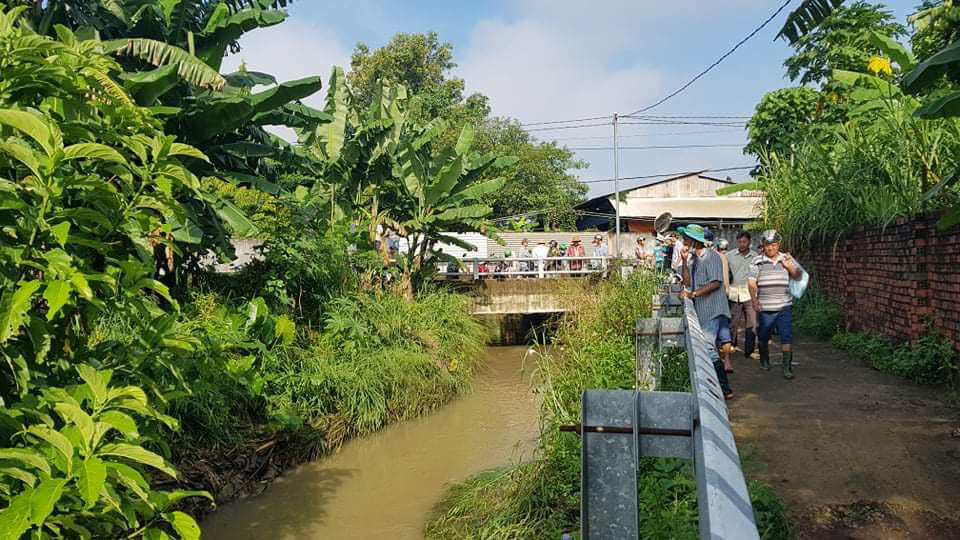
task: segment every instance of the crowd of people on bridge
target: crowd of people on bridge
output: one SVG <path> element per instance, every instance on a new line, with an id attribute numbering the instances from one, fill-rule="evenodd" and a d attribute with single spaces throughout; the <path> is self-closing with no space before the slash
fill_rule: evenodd
<path id="1" fill-rule="evenodd" d="M 452 263 L 447 265 L 447 274 L 471 273 L 475 270 L 481 279 L 496 278 L 549 277 L 559 275 L 580 275 L 588 272 L 604 271 L 608 266 L 610 253 L 605 236 L 597 234 L 593 237 L 589 256 L 580 236 L 574 236 L 569 245 L 555 240 L 540 240 L 532 248 L 529 239 L 524 238 L 516 251 L 506 250 L 502 257 L 479 258 L 471 253 L 463 253 L 463 267 Z"/>
<path id="2" fill-rule="evenodd" d="M 723 238 L 716 241 L 713 231 L 698 224 L 691 224 L 677 228 L 677 234 L 661 238 L 664 248 L 657 257 L 658 268 L 666 271 L 666 261 L 671 260 L 671 269 L 677 273 L 684 287 L 680 295 L 692 299 L 698 320 L 709 344 L 708 351 L 725 398 L 730 399 L 734 395 L 729 376 L 734 373 L 733 352 L 738 349 L 749 359 L 759 360 L 761 369 L 770 370 L 770 355 L 769 344 L 772 334 L 776 332 L 780 344 L 782 377 L 788 380 L 793 379 L 792 324 L 792 299 L 801 296 L 806 285 L 806 272 L 790 254 L 781 251 L 782 237 L 774 230 L 763 231 L 760 236 L 760 252 L 752 250 L 752 235 L 744 230 L 737 235 L 736 250 L 729 253 L 729 242 Z M 738 341 L 742 329 L 745 340 Z"/>

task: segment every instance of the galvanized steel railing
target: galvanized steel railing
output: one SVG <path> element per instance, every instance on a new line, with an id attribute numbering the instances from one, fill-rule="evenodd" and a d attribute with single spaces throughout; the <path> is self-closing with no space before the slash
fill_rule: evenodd
<path id="1" fill-rule="evenodd" d="M 637 390 L 586 390 L 582 396 L 582 425 L 569 428 L 582 434 L 582 534 L 585 539 L 638 539 L 637 466 L 641 457 L 673 457 L 693 460 L 697 486 L 700 539 L 752 540 L 759 537 L 726 406 L 708 351 L 708 342 L 700 327 L 692 301 L 679 299 L 679 287 L 673 286 L 654 298 L 654 318 L 639 320 L 637 326 Z M 691 385 L 691 392 L 657 392 L 661 370 L 658 359 L 663 348 L 682 346 L 687 353 Z"/>

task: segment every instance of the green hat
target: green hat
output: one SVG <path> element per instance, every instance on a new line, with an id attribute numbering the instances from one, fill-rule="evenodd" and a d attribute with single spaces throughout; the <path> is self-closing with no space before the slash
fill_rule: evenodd
<path id="1" fill-rule="evenodd" d="M 677 230 L 683 235 L 688 237 L 698 242 L 705 244 L 707 241 L 705 237 L 705 229 L 701 225 L 695 224 L 688 224 L 688 225 L 679 227 Z"/>
<path id="2" fill-rule="evenodd" d="M 568 248 L 567 247 L 567 244 L 563 243 L 559 245 L 559 248 L 564 249 Z"/>

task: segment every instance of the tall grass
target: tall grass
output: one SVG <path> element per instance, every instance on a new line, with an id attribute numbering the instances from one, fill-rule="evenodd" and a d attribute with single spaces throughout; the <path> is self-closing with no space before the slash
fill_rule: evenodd
<path id="1" fill-rule="evenodd" d="M 916 105 L 907 100 L 888 101 L 870 117 L 861 117 L 835 127 L 825 139 L 810 139 L 790 156 L 764 155 L 759 180 L 767 193 L 761 208 L 765 227 L 777 229 L 782 233 L 791 250 L 800 250 L 814 243 L 831 242 L 856 226 L 885 226 L 900 218 L 910 217 L 921 211 L 925 170 L 930 187 L 942 175 L 947 176 L 956 170 L 960 156 L 960 128 L 955 120 L 918 120 L 911 117 Z M 947 188 L 928 201 L 928 209 L 933 210 L 954 204 L 959 197 L 956 188 Z"/>
<path id="2" fill-rule="evenodd" d="M 329 308 L 323 331 L 310 333 L 301 346 L 285 348 L 265 357 L 263 366 L 271 415 L 313 427 L 324 432 L 328 447 L 336 447 L 347 438 L 372 432 L 391 422 L 420 415 L 446 402 L 467 386 L 488 336 L 488 329 L 470 316 L 468 300 L 464 296 L 443 292 L 421 294 L 415 302 L 408 302 L 395 293 L 363 293 L 335 300 Z"/>
<path id="3" fill-rule="evenodd" d="M 553 348 L 545 352 L 539 365 L 542 399 L 540 446 L 535 460 L 513 468 L 484 472 L 456 485 L 438 505 L 424 532 L 428 539 L 476 538 L 485 539 L 556 538 L 579 529 L 580 481 L 580 439 L 573 434 L 559 432 L 559 425 L 579 422 L 581 393 L 584 388 L 633 388 L 635 356 L 633 333 L 636 319 L 649 316 L 652 297 L 659 285 L 656 275 L 636 271 L 628 278 L 597 282 L 582 289 L 575 302 L 579 308 L 564 318 L 555 335 Z M 642 459 L 638 472 L 641 538 L 696 538 L 698 528 L 695 485 L 691 463 L 681 460 Z M 787 532 L 782 504 L 771 492 L 751 483 L 752 499 L 764 538 L 783 538 Z M 680 350 L 664 355 L 666 390 L 688 390 L 689 376 L 686 367 L 686 355 Z"/>

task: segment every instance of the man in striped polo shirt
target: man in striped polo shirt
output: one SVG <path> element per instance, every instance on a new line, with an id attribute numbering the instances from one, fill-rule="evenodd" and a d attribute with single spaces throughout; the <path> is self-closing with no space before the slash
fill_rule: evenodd
<path id="1" fill-rule="evenodd" d="M 692 224 L 677 229 L 683 237 L 683 247 L 680 255 L 684 289 L 682 296 L 693 300 L 698 320 L 708 343 L 708 352 L 725 398 L 730 399 L 733 395 L 724 365 L 717 350 L 717 343 L 723 345 L 730 342 L 729 323 L 730 313 L 726 295 L 723 290 L 723 264 L 719 255 L 715 250 L 706 248 L 705 230 L 701 225 Z M 693 256 L 686 256 L 692 250 Z"/>
<path id="2" fill-rule="evenodd" d="M 792 297 L 789 290 L 789 279 L 800 279 L 803 274 L 801 267 L 789 254 L 780 252 L 781 236 L 774 230 L 766 230 L 761 235 L 762 254 L 754 258 L 751 267 L 748 285 L 753 304 L 758 316 L 758 337 L 761 366 L 765 371 L 770 369 L 769 352 L 769 341 L 772 330 L 776 325 L 781 345 L 783 378 L 793 380 L 792 361 Z"/>

